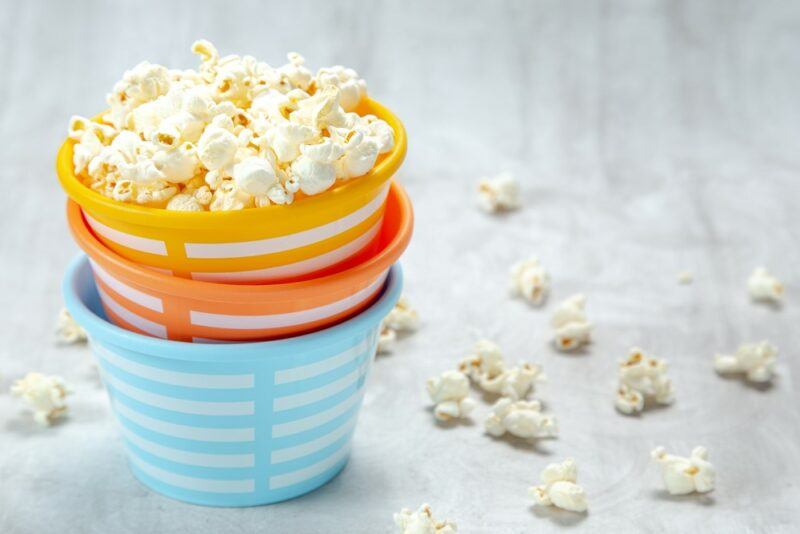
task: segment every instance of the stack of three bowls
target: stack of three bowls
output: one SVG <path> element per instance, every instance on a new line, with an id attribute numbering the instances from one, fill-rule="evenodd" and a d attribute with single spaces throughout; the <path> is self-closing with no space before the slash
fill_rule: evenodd
<path id="1" fill-rule="evenodd" d="M 245 506 L 280 501 L 311 491 L 334 477 L 346 463 L 368 372 L 376 349 L 380 323 L 399 298 L 403 275 L 397 261 L 410 241 L 413 224 L 412 206 L 402 187 L 391 181 L 406 153 L 406 137 L 401 123 L 388 109 L 368 99 L 359 112 L 375 114 L 394 127 L 396 146 L 367 174 L 320 195 L 298 199 L 294 204 L 223 212 L 177 212 L 119 203 L 85 187 L 73 173 L 71 140 L 62 145 L 57 162 L 59 180 L 70 197 L 66 213 L 73 236 L 86 254 L 72 262 L 64 282 L 66 306 L 88 332 L 117 418 L 133 472 L 146 485 L 169 496 L 194 503 L 223 506 Z"/>

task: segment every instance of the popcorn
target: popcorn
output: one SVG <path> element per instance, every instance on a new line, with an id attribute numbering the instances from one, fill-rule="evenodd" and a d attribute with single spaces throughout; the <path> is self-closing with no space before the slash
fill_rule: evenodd
<path id="1" fill-rule="evenodd" d="M 484 211 L 489 212 L 509 211 L 520 207 L 520 194 L 518 182 L 514 176 L 509 173 L 503 173 L 494 177 L 480 181 L 478 188 L 478 204 Z"/>
<path id="2" fill-rule="evenodd" d="M 537 307 L 543 303 L 549 290 L 549 275 L 540 264 L 537 258 L 531 256 L 529 259 L 521 261 L 512 266 L 510 271 L 511 281 L 511 291 L 513 296 L 521 296 Z"/>
<path id="3" fill-rule="evenodd" d="M 438 421 L 449 421 L 456 418 L 467 417 L 475 406 L 475 402 L 468 398 L 469 390 L 469 380 L 464 374 L 458 371 L 446 371 L 440 377 L 428 379 L 426 384 L 428 393 L 431 399 L 436 405 L 434 409 L 434 415 Z"/>
<path id="4" fill-rule="evenodd" d="M 714 366 L 716 371 L 721 374 L 736 373 L 744 374 L 747 380 L 758 383 L 769 382 L 773 377 L 778 349 L 767 341 L 763 341 L 759 343 L 741 345 L 734 355 L 725 355 L 717 354 L 714 358 Z"/>
<path id="5" fill-rule="evenodd" d="M 528 439 L 535 438 L 555 437 L 558 432 L 556 419 L 551 416 L 546 416 L 541 413 L 541 403 L 537 401 L 514 401 L 508 398 L 502 398 L 494 404 L 489 415 L 485 421 L 485 430 L 493 436 L 500 437 L 507 432 L 515 436 Z"/>
<path id="6" fill-rule="evenodd" d="M 573 458 L 568 458 L 561 463 L 549 464 L 541 474 L 542 485 L 531 487 L 528 491 L 529 495 L 537 504 L 545 506 L 555 506 L 572 512 L 585 512 L 588 507 L 585 491 L 577 482 L 577 467 Z"/>
<path id="7" fill-rule="evenodd" d="M 533 388 L 535 382 L 544 380 L 545 376 L 540 366 L 522 361 L 515 367 L 507 369 L 504 362 L 499 346 L 489 340 L 483 339 L 478 341 L 473 349 L 473 353 L 463 358 L 459 364 L 459 371 L 465 374 L 482 389 L 487 392 L 500 395 L 515 400 L 524 399 Z"/>
<path id="8" fill-rule="evenodd" d="M 287 64 L 274 69 L 250 56 L 221 56 L 210 41 L 196 41 L 191 49 L 203 60 L 198 70 L 172 70 L 145 62 L 126 72 L 107 98 L 110 108 L 100 124 L 78 116 L 70 119 L 69 136 L 74 140 L 73 163 L 76 174 L 86 186 L 117 201 L 185 211 L 230 210 L 292 203 L 298 190 L 307 195 L 317 195 L 333 187 L 337 181 L 357 178 L 370 172 L 380 156 L 394 148 L 394 132 L 389 124 L 373 115 L 360 116 L 354 111 L 366 96 L 366 85 L 352 69 L 336 66 L 311 73 L 301 55 L 290 52 Z M 188 185 L 198 179 L 204 181 L 206 189 Z"/>
<path id="9" fill-rule="evenodd" d="M 615 405 L 618 410 L 625 414 L 640 413 L 644 408 L 645 402 L 650 399 L 659 404 L 666 405 L 671 404 L 674 400 L 671 380 L 666 376 L 667 364 L 664 360 L 647 356 L 641 349 L 633 347 L 630 351 L 629 358 L 619 361 L 619 383 Z"/>
<path id="10" fill-rule="evenodd" d="M 49 426 L 57 419 L 63 416 L 67 410 L 65 399 L 72 391 L 62 378 L 57 376 L 46 376 L 39 373 L 30 372 L 22 379 L 15 381 L 12 385 L 11 394 L 22 398 L 34 412 L 34 420 L 42 426 Z"/>
<path id="11" fill-rule="evenodd" d="M 452 534 L 457 531 L 457 527 L 455 523 L 449 520 L 438 521 L 433 518 L 431 509 L 428 504 L 424 504 L 415 512 L 405 508 L 398 513 L 394 514 L 394 520 L 401 534 Z"/>
<path id="12" fill-rule="evenodd" d="M 57 319 L 56 330 L 56 335 L 59 342 L 65 344 L 69 344 L 82 343 L 88 341 L 88 336 L 85 330 L 75 321 L 67 310 L 62 308 Z"/>
<path id="13" fill-rule="evenodd" d="M 583 294 L 576 294 L 562 302 L 554 313 L 551 323 L 555 330 L 554 337 L 554 346 L 561 351 L 570 351 L 575 350 L 590 342 L 592 325 L 588 320 L 585 312 L 586 298 Z"/>
<path id="14" fill-rule="evenodd" d="M 748 279 L 748 290 L 751 298 L 755 301 L 761 301 L 777 303 L 781 303 L 784 292 L 784 286 L 778 279 L 773 276 L 763 267 L 757 267 Z"/>
<path id="15" fill-rule="evenodd" d="M 661 473 L 667 491 L 673 495 L 683 495 L 695 492 L 704 493 L 713 491 L 715 483 L 715 470 L 712 464 L 707 461 L 708 453 L 705 447 L 699 446 L 693 449 L 689 458 L 667 454 L 664 447 L 657 447 L 651 453 L 652 458 L 661 465 Z"/>
<path id="16" fill-rule="evenodd" d="M 417 311 L 411 308 L 409 301 L 402 295 L 394 307 L 381 322 L 377 351 L 379 353 L 386 353 L 391 352 L 397 338 L 398 332 L 412 332 L 418 328 L 419 322 L 419 317 Z"/>

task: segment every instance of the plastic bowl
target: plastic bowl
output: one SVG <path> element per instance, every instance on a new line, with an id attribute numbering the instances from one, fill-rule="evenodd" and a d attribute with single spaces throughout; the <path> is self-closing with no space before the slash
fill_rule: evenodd
<path id="1" fill-rule="evenodd" d="M 290 206 L 275 205 L 227 212 L 179 212 L 118 202 L 86 187 L 75 175 L 72 161 L 74 140 L 63 142 L 57 157 L 57 173 L 62 187 L 70 197 L 82 207 L 93 230 L 105 245 L 124 258 L 182 278 L 231 283 L 251 283 L 283 281 L 305 276 L 309 277 L 370 247 L 379 231 L 389 181 L 403 161 L 406 151 L 406 136 L 402 124 L 392 112 L 377 102 L 367 99 L 357 110 L 360 114 L 371 113 L 388 122 L 395 131 L 395 147 L 366 175 L 346 182 L 322 194 L 298 199 Z"/>
<path id="2" fill-rule="evenodd" d="M 105 321 L 87 259 L 83 255 L 71 262 L 62 285 L 67 309 L 88 332 L 134 473 L 148 488 L 173 498 L 197 504 L 217 506 L 247 506 L 277 502 L 312 491 L 336 476 L 346 463 L 369 369 L 374 358 L 380 322 L 398 300 L 403 280 L 399 265 L 392 268 L 381 296 L 370 308 L 343 323 L 312 334 L 271 342 L 202 345 L 154 339 L 119 328 Z"/>
<path id="3" fill-rule="evenodd" d="M 108 317 L 114 324 L 134 332 L 172 340 L 202 342 L 215 341 L 257 341 L 302 334 L 326 327 L 356 314 L 369 305 L 380 292 L 388 270 L 400 257 L 410 241 L 413 224 L 413 214 L 410 202 L 400 185 L 392 184 L 388 198 L 384 220 L 378 238 L 378 251 L 361 254 L 341 266 L 342 270 L 313 279 L 287 283 L 260 285 L 224 284 L 182 279 L 157 272 L 124 259 L 103 245 L 90 230 L 77 204 L 67 201 L 67 216 L 70 228 L 78 244 L 90 258 L 102 302 Z"/>

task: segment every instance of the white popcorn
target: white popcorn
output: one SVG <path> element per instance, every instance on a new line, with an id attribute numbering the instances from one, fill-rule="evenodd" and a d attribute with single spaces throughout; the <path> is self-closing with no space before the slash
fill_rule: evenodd
<path id="1" fill-rule="evenodd" d="M 35 421 L 43 426 L 48 426 L 67 412 L 67 406 L 65 400 L 66 396 L 72 392 L 68 385 L 59 376 L 46 376 L 39 373 L 30 372 L 23 378 L 14 382 L 11 389 L 12 395 L 21 397 L 33 411 Z"/>
<path id="2" fill-rule="evenodd" d="M 588 320 L 585 312 L 586 298 L 583 294 L 576 294 L 562 302 L 554 313 L 551 323 L 554 328 L 554 344 L 557 349 L 563 351 L 571 351 L 577 349 L 591 341 L 592 324 Z"/>
<path id="3" fill-rule="evenodd" d="M 693 274 L 688 271 L 681 271 L 678 275 L 678 281 L 680 284 L 687 285 L 692 283 L 694 278 Z"/>
<path id="4" fill-rule="evenodd" d="M 366 85 L 353 70 L 338 66 L 321 69 L 313 75 L 300 54 L 290 52 L 288 64 L 276 69 L 249 56 L 221 56 L 209 41 L 196 41 L 191 49 L 203 59 L 198 70 L 171 70 L 144 62 L 124 74 L 107 99 L 111 108 L 104 118 L 108 125 L 73 116 L 68 133 L 73 141 L 73 166 L 84 185 L 115 200 L 165 208 L 174 195 L 170 209 L 191 210 L 224 210 L 292 203 L 298 190 L 309 196 L 331 189 L 336 182 L 366 175 L 376 164 L 378 156 L 394 148 L 394 132 L 389 124 L 373 115 L 360 116 L 353 111 L 366 96 Z M 188 183 L 203 179 L 207 187 L 204 191 Z M 237 185 L 235 191 L 224 185 L 231 180 Z"/>
<path id="5" fill-rule="evenodd" d="M 694 492 L 705 493 L 714 490 L 716 472 L 712 464 L 707 460 L 708 454 L 705 447 L 699 446 L 693 449 L 689 458 L 668 454 L 663 447 L 657 447 L 651 453 L 653 460 L 660 464 L 662 477 L 667 491 L 673 495 L 686 495 Z"/>
<path id="6" fill-rule="evenodd" d="M 648 398 L 658 404 L 666 405 L 671 404 L 674 400 L 671 380 L 666 376 L 667 364 L 663 359 L 648 356 L 640 349 L 635 347 L 630 349 L 629 358 L 619 361 L 619 383 L 615 405 L 620 412 L 627 414 L 640 413 L 643 409 Z"/>
<path id="7" fill-rule="evenodd" d="M 401 296 L 397 303 L 383 320 L 380 327 L 380 331 L 378 343 L 378 353 L 389 353 L 394 348 L 398 333 L 407 333 L 412 332 L 418 328 L 419 322 L 419 317 L 417 311 L 411 307 L 409 301 L 405 296 Z"/>
<path id="8" fill-rule="evenodd" d="M 475 343 L 471 353 L 461 360 L 459 366 L 459 370 L 469 376 L 473 381 L 477 382 L 481 380 L 493 380 L 502 374 L 505 369 L 504 359 L 500 348 L 497 344 L 487 339 L 481 339 Z"/>
<path id="9" fill-rule="evenodd" d="M 501 436 L 507 432 L 515 436 L 528 439 L 535 438 L 555 437 L 558 432 L 556 419 L 551 416 L 546 416 L 541 413 L 541 403 L 537 401 L 514 401 L 508 398 L 501 398 L 493 406 L 490 413 L 485 422 L 485 428 L 488 433 L 496 437 Z"/>
<path id="10" fill-rule="evenodd" d="M 572 512 L 585 512 L 588 507 L 585 491 L 577 482 L 577 467 L 573 458 L 567 458 L 563 462 L 550 464 L 542 471 L 541 476 L 542 485 L 529 488 L 528 494 L 537 504 L 545 506 L 555 506 Z"/>
<path id="11" fill-rule="evenodd" d="M 270 164 L 266 159 L 252 156 L 235 165 L 233 171 L 233 177 L 239 189 L 251 195 L 267 195 L 272 188 L 279 183 L 274 170 Z"/>
<path id="12" fill-rule="evenodd" d="M 444 421 L 467 417 L 475 406 L 475 402 L 468 398 L 469 392 L 469 380 L 464 374 L 458 371 L 445 371 L 440 377 L 428 379 L 426 383 L 427 390 L 431 400 L 435 403 L 434 414 L 437 420 Z"/>
<path id="13" fill-rule="evenodd" d="M 431 509 L 428 504 L 424 504 L 415 512 L 405 508 L 398 513 L 394 514 L 394 521 L 399 530 L 400 534 L 452 534 L 458 531 L 455 523 L 449 520 L 438 521 L 433 518 Z"/>
<path id="14" fill-rule="evenodd" d="M 758 383 L 769 382 L 773 377 L 778 349 L 767 341 L 763 341 L 759 343 L 744 344 L 739 347 L 734 355 L 725 355 L 717 354 L 714 358 L 714 366 L 717 372 L 722 374 L 735 373 L 743 373 L 747 380 Z"/>
<path id="15" fill-rule="evenodd" d="M 494 177 L 480 181 L 478 188 L 478 204 L 484 211 L 489 212 L 509 211 L 520 207 L 520 195 L 519 184 L 515 177 L 509 173 L 503 173 Z"/>
<path id="16" fill-rule="evenodd" d="M 762 301 L 780 303 L 782 300 L 784 292 L 784 286 L 778 279 L 773 276 L 763 267 L 757 267 L 748 279 L 748 290 L 751 298 L 756 301 Z"/>
<path id="17" fill-rule="evenodd" d="M 535 382 L 544 380 L 545 376 L 540 366 L 522 361 L 515 367 L 507 369 L 499 346 L 490 340 L 482 339 L 475 344 L 473 351 L 461 360 L 458 367 L 460 372 L 465 374 L 484 391 L 495 394 L 515 400 L 524 399 L 533 388 Z"/>
<path id="18" fill-rule="evenodd" d="M 56 329 L 57 338 L 60 343 L 67 344 L 82 343 L 88 341 L 88 336 L 85 330 L 74 320 L 69 312 L 65 309 L 61 309 L 57 320 Z"/>
<path id="19" fill-rule="evenodd" d="M 166 208 L 167 210 L 180 211 L 188 211 L 195 212 L 204 211 L 203 205 L 196 199 L 194 195 L 188 194 L 177 194 L 168 201 Z"/>
<path id="20" fill-rule="evenodd" d="M 549 275 L 540 264 L 538 258 L 533 257 L 519 262 L 513 265 L 510 271 L 511 282 L 510 287 L 513 296 L 522 296 L 532 304 L 538 306 L 542 304 L 546 298 L 549 290 Z"/>

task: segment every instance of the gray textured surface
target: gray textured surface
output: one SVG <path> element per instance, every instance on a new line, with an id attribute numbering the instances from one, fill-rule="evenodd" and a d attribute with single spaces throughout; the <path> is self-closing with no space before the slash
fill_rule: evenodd
<path id="1" fill-rule="evenodd" d="M 97 533 L 186 532 L 390 533 L 393 511 L 429 500 L 438 515 L 455 518 L 464 532 L 797 532 L 800 515 L 800 396 L 796 385 L 800 339 L 800 186 L 800 7 L 796 2 L 744 2 L 463 2 L 267 3 L 183 2 L 127 2 L 114 11 L 101 2 L 0 2 L 0 308 L 0 373 L 0 533 L 15 534 L 50 531 Z M 313 66 L 344 62 L 366 76 L 373 95 L 395 109 L 409 129 L 410 151 L 401 175 L 416 205 L 418 231 L 406 256 L 407 292 L 424 317 L 424 327 L 375 365 L 350 463 L 341 476 L 317 492 L 286 504 L 242 510 L 209 509 L 181 504 L 147 491 L 129 474 L 102 390 L 92 375 L 85 347 L 55 348 L 50 331 L 60 305 L 59 274 L 76 250 L 67 233 L 52 161 L 71 113 L 91 114 L 101 109 L 104 95 L 125 68 L 143 59 L 178 67 L 195 64 L 187 49 L 200 35 L 213 40 L 223 52 L 250 53 L 276 64 L 289 49 L 303 52 Z M 480 422 L 489 405 L 480 402 L 474 424 L 438 429 L 426 409 L 424 378 L 451 367 L 479 334 L 497 338 L 511 359 L 526 358 L 542 363 L 551 380 L 536 393 L 561 420 L 561 437 L 535 448 L 484 436 Z M 634 343 L 669 360 L 678 396 L 674 406 L 629 419 L 612 409 L 616 361 Z M 697 444 L 707 445 L 719 472 L 718 489 L 708 498 L 668 498 L 647 453 L 656 443 L 684 453 Z M 51 430 L 38 430 L 6 393 L 11 380 L 32 369 L 61 374 L 76 386 L 69 420 Z M 586 517 L 530 508 L 524 494 L 546 463 L 574 455 L 592 507 Z M 782 348 L 778 379 L 769 391 L 760 391 L 713 374 L 711 354 L 765 337 Z M 587 294 L 597 340 L 584 355 L 560 356 L 547 346 L 549 316 L 556 302 L 579 290 Z M 533 310 L 505 295 L 507 266 L 529 251 L 538 254 L 554 275 L 553 294 L 545 309 Z M 525 208 L 516 213 L 492 219 L 473 208 L 473 187 L 479 176 L 505 169 L 515 170 L 525 186 Z M 763 262 L 787 282 L 788 304 L 780 311 L 748 303 L 744 283 L 753 267 Z M 675 275 L 684 268 L 696 273 L 694 285 L 678 286 Z"/>

